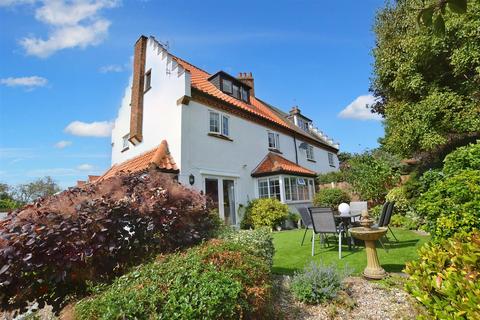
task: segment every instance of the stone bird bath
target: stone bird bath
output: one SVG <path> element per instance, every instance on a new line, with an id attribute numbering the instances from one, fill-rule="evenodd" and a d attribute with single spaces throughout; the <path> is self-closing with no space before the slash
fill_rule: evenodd
<path id="1" fill-rule="evenodd" d="M 365 242 L 365 245 L 367 257 L 367 266 L 364 270 L 363 274 L 365 278 L 370 279 L 383 279 L 386 275 L 385 270 L 380 266 L 376 249 L 375 242 L 387 233 L 388 228 L 381 227 L 371 228 L 374 220 L 370 218 L 368 212 L 364 211 L 361 218 L 360 223 L 361 227 L 357 227 L 351 228 L 349 230 L 352 236 Z"/>

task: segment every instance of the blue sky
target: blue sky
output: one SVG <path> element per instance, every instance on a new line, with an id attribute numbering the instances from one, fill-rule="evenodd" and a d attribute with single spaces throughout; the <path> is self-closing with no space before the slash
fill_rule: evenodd
<path id="1" fill-rule="evenodd" d="M 372 65 L 371 49 L 374 44 L 372 25 L 375 13 L 383 4 L 382 0 L 346 1 L 135 1 L 101 0 L 66 1 L 62 0 L 0 0 L 0 181 L 15 185 L 50 175 L 64 187 L 74 185 L 77 179 L 83 179 L 89 174 L 100 174 L 110 166 L 110 139 L 107 134 L 111 123 L 115 118 L 131 72 L 131 60 L 135 41 L 141 34 L 153 35 L 160 41 L 168 41 L 172 53 L 212 73 L 221 69 L 234 75 L 240 72 L 254 72 L 256 96 L 287 111 L 294 105 L 298 105 L 304 114 L 312 118 L 318 127 L 340 144 L 342 151 L 356 152 L 377 146 L 377 139 L 384 134 L 381 121 L 372 117 L 363 106 L 372 101 L 368 91 Z"/>

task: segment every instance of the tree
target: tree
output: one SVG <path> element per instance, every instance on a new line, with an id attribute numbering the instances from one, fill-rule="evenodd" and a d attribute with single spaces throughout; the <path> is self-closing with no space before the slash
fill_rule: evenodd
<path id="1" fill-rule="evenodd" d="M 41 178 L 29 183 L 20 185 L 16 189 L 15 193 L 17 201 L 24 203 L 28 203 L 33 201 L 39 198 L 49 196 L 54 194 L 60 191 L 60 187 L 58 185 L 51 177 L 47 176 L 48 177 Z"/>
<path id="2" fill-rule="evenodd" d="M 443 150 L 451 145 L 463 145 L 473 141 L 480 136 L 480 1 L 469 1 L 467 11 L 463 14 L 457 14 L 446 9 L 441 13 L 446 27 L 443 38 L 433 36 L 431 28 L 419 27 L 417 23 L 419 8 L 424 8 L 436 4 L 439 0 L 422 1 L 418 0 L 403 0 L 387 6 L 377 14 L 374 30 L 376 35 L 376 44 L 373 53 L 375 59 L 371 90 L 378 99 L 372 110 L 384 116 L 385 136 L 380 142 L 389 151 L 404 157 L 431 155 Z"/>
<path id="3" fill-rule="evenodd" d="M 353 191 L 365 200 L 371 200 L 375 203 L 379 203 L 383 201 L 389 189 L 397 185 L 400 180 L 400 170 L 401 166 L 399 160 L 383 151 L 378 150 L 374 151 L 369 151 L 354 156 L 348 160 L 345 172 L 346 180 L 351 184 Z"/>

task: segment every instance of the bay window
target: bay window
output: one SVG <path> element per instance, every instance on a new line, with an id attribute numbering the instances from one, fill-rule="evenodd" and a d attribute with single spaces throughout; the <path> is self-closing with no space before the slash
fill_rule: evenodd
<path id="1" fill-rule="evenodd" d="M 280 181 L 278 177 L 274 177 L 270 178 L 266 178 L 258 179 L 258 192 L 259 198 L 275 198 L 279 200 L 281 200 L 281 198 Z"/>
<path id="2" fill-rule="evenodd" d="M 287 201 L 310 201 L 313 199 L 314 191 L 314 184 L 313 179 L 308 178 L 294 177 L 284 177 L 285 199 Z"/>

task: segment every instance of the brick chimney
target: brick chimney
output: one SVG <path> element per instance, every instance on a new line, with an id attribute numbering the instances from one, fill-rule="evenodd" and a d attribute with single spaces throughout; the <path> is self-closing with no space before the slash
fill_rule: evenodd
<path id="1" fill-rule="evenodd" d="M 251 72 L 247 73 L 239 73 L 237 79 L 251 87 L 249 94 L 249 95 L 254 97 L 255 96 L 254 91 L 254 79 Z"/>
<path id="2" fill-rule="evenodd" d="M 296 115 L 300 115 L 301 114 L 301 110 L 297 107 L 299 106 L 293 106 L 289 113 L 292 116 Z"/>
<path id="3" fill-rule="evenodd" d="M 145 72 L 146 50 L 147 42 L 148 38 L 142 35 L 135 44 L 134 50 L 133 73 L 133 77 L 131 97 L 130 133 L 129 141 L 135 145 L 139 143 L 143 140 L 143 107 L 144 85 Z"/>

